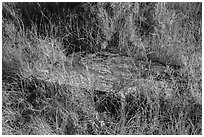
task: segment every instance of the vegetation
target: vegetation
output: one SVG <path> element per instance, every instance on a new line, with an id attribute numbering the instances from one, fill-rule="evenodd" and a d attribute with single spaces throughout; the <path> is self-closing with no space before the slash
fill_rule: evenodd
<path id="1" fill-rule="evenodd" d="M 2 4 L 2 128 L 2 134 L 7 135 L 44 135 L 56 134 L 63 135 L 67 134 L 122 135 L 136 135 L 140 134 L 151 135 L 202 135 L 202 66 L 202 3 L 98 3 L 12 3 L 7 2 Z"/>

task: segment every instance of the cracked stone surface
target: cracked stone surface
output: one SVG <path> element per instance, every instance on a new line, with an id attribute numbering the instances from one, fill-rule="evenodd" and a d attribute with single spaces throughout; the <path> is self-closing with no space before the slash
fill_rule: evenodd
<path id="1" fill-rule="evenodd" d="M 167 68 L 164 66 L 157 63 L 150 63 L 146 61 L 139 60 L 129 57 L 123 57 L 116 55 L 111 55 L 109 56 L 87 56 L 82 58 L 76 57 L 77 58 L 72 57 L 72 62 L 65 62 L 63 67 L 57 69 L 53 69 L 52 73 L 46 76 L 45 80 L 50 82 L 54 82 L 88 90 L 89 91 L 93 91 L 95 90 L 105 92 L 114 92 L 122 96 L 131 93 L 137 93 L 138 89 L 142 90 L 150 88 L 155 91 L 160 92 L 165 91 L 165 92 L 169 91 L 169 93 L 165 93 L 167 98 L 171 96 L 171 92 L 172 92 L 170 83 L 164 79 L 156 80 L 157 77 L 166 73 Z M 153 78 L 150 80 L 149 75 Z M 153 93 L 156 94 L 158 93 Z"/>

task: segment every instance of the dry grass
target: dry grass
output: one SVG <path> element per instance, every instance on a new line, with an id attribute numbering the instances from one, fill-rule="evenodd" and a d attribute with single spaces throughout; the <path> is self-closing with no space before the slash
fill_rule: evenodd
<path id="1" fill-rule="evenodd" d="M 2 135 L 43 135 L 92 134 L 101 135 L 105 134 L 112 135 L 120 134 L 125 135 L 138 135 L 142 134 L 149 135 L 202 135 L 202 78 L 201 67 L 202 55 L 201 51 L 202 47 L 201 20 L 202 12 L 200 7 L 201 3 L 88 3 L 84 3 L 75 9 L 70 9 L 54 14 L 47 12 L 48 8 L 40 9 L 35 3 L 30 3 L 30 12 L 37 7 L 39 13 L 43 13 L 42 22 L 35 22 L 30 15 L 31 24 L 27 23 L 21 10 L 25 3 L 3 3 L 2 46 Z"/>

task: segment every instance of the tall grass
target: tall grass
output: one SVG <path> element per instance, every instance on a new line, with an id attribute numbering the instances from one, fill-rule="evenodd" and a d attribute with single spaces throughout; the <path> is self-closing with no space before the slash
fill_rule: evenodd
<path id="1" fill-rule="evenodd" d="M 202 77 L 201 68 L 202 55 L 201 51 L 202 47 L 202 19 L 202 3 L 128 3 L 82 3 L 74 8 L 64 7 L 60 10 L 58 6 L 64 3 L 51 3 L 55 5 L 52 10 L 43 3 L 3 3 L 2 32 L 2 134 L 8 135 L 31 134 L 35 135 L 68 134 L 105 134 L 112 135 L 119 134 L 174 135 L 187 134 L 193 135 L 202 134 Z"/>

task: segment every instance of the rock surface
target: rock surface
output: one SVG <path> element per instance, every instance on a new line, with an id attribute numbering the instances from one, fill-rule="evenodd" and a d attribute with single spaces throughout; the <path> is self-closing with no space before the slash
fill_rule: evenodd
<path id="1" fill-rule="evenodd" d="M 47 81 L 52 82 L 56 82 L 62 84 L 68 85 L 73 87 L 85 89 L 89 91 L 113 92 L 122 96 L 126 94 L 126 91 L 131 93 L 136 92 L 129 87 L 134 87 L 134 81 L 138 81 L 140 84 L 136 82 L 136 86 L 142 86 L 140 79 L 148 79 L 150 80 L 144 81 L 143 82 L 150 86 L 146 83 L 152 84 L 151 81 L 157 86 L 159 82 L 155 82 L 159 76 L 167 73 L 166 67 L 158 64 L 150 63 L 146 61 L 138 60 L 133 59 L 135 58 L 128 57 L 124 57 L 117 55 L 101 56 L 103 55 L 91 55 L 79 59 L 78 57 L 72 57 L 72 64 L 68 61 L 64 63 L 64 67 L 55 69 L 45 77 L 42 78 Z M 168 85 L 167 82 L 163 82 L 163 86 Z M 164 87 L 160 86 L 161 91 Z M 128 84 L 133 83 L 133 86 Z M 165 79 L 161 79 L 162 82 Z M 151 80 L 148 78 L 152 77 Z"/>

